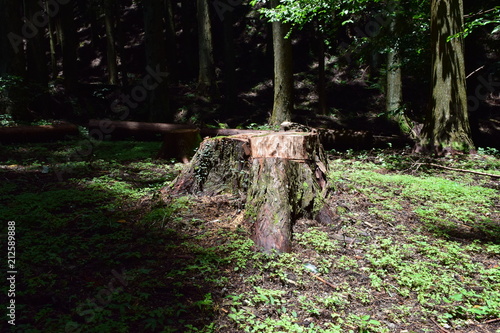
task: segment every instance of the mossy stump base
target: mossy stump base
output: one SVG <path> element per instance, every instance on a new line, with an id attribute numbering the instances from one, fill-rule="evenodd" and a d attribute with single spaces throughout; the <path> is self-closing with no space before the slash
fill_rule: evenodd
<path id="1" fill-rule="evenodd" d="M 168 192 L 175 195 L 187 193 L 202 195 L 213 195 L 223 193 L 232 193 L 246 198 L 246 221 L 251 225 L 252 237 L 258 249 L 268 252 L 274 250 L 281 252 L 291 251 L 292 225 L 295 220 L 302 218 L 318 218 L 324 220 L 330 216 L 327 208 L 324 204 L 324 198 L 327 187 L 326 175 L 327 169 L 327 159 L 318 137 L 318 133 L 275 132 L 262 135 L 249 134 L 205 139 L 190 163 L 177 178 Z"/>

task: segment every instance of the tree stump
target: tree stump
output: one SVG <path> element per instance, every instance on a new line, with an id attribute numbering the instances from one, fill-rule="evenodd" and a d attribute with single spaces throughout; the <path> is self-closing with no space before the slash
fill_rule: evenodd
<path id="1" fill-rule="evenodd" d="M 292 225 L 295 220 L 302 218 L 324 218 L 329 215 L 324 206 L 324 197 L 328 186 L 326 181 L 327 159 L 318 137 L 318 133 L 275 132 L 261 135 L 252 134 L 213 138 L 204 140 L 190 163 L 181 173 L 167 192 L 174 195 L 186 193 L 202 195 L 213 195 L 223 193 L 231 193 L 245 197 L 246 220 L 251 226 L 252 236 L 257 248 L 267 252 L 274 250 L 281 252 L 291 251 Z"/>
<path id="2" fill-rule="evenodd" d="M 292 222 L 300 218 L 314 218 L 322 208 L 324 192 L 327 188 L 326 175 L 327 167 L 326 156 L 316 133 L 281 132 L 269 135 L 250 137 L 252 162 L 250 174 L 251 179 L 246 202 L 246 213 L 248 221 L 252 223 L 252 237 L 257 247 L 265 251 L 277 250 L 279 252 L 287 252 L 291 251 L 292 227 Z"/>

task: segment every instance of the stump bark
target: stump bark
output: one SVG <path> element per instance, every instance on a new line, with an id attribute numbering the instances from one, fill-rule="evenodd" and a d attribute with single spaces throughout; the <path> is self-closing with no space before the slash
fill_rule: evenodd
<path id="1" fill-rule="evenodd" d="M 245 198 L 246 220 L 250 225 L 253 239 L 258 249 L 268 252 L 274 250 L 281 252 L 291 251 L 292 227 L 294 221 L 301 218 L 319 218 L 323 220 L 328 216 L 324 206 L 324 199 L 328 186 L 326 178 L 327 166 L 327 159 L 317 133 L 274 132 L 260 135 L 251 134 L 205 139 L 190 163 L 177 178 L 168 192 L 175 195 L 186 193 L 202 195 L 213 195 L 223 193 L 237 194 Z"/>

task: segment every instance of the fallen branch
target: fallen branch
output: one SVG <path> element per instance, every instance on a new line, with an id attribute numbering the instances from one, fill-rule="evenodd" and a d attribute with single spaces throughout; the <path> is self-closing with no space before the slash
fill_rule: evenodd
<path id="1" fill-rule="evenodd" d="M 499 322 L 500 320 L 500 318 L 495 318 L 497 319 L 486 320 L 488 321 L 483 322 L 483 324 L 488 324 L 496 322 Z"/>
<path id="2" fill-rule="evenodd" d="M 482 172 L 470 170 L 454 168 L 443 166 L 438 164 L 430 163 L 416 163 L 418 166 L 423 165 L 427 165 L 435 167 L 453 171 L 460 172 L 475 174 L 479 175 L 492 177 L 495 178 L 500 178 L 500 175 L 493 174 Z"/>
<path id="3" fill-rule="evenodd" d="M 432 318 L 429 319 L 438 327 L 438 328 L 441 332 L 445 333 L 449 333 L 451 332 L 447 330 L 442 327 Z"/>
<path id="4" fill-rule="evenodd" d="M 319 276 L 314 274 L 311 271 L 311 275 L 318 280 L 324 283 L 333 288 L 336 288 L 336 286 L 320 277 Z"/>

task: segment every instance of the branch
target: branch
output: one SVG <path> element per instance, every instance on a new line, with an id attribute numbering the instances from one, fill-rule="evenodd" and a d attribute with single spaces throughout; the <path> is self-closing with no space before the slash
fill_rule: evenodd
<path id="1" fill-rule="evenodd" d="M 444 166 L 438 164 L 430 163 L 416 163 L 419 165 L 427 165 L 435 167 L 449 170 L 459 172 L 469 173 L 496 178 L 500 178 L 500 175 L 487 173 L 483 172 L 476 171 L 470 170 L 453 168 Z"/>

